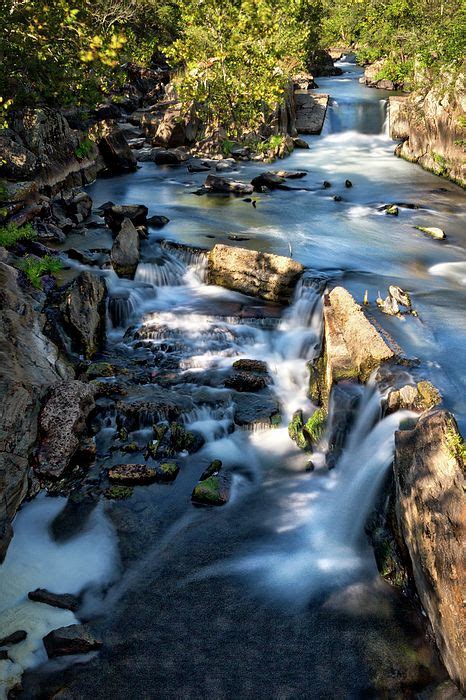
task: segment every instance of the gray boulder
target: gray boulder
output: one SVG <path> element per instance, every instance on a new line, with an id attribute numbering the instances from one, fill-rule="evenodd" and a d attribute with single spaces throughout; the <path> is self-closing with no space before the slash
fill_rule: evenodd
<path id="1" fill-rule="evenodd" d="M 66 627 L 62 627 L 52 631 L 43 638 L 43 641 L 48 657 L 52 658 L 66 655 L 81 654 L 97 650 L 102 646 L 102 641 L 95 637 L 87 625 L 74 624 Z"/>
<path id="2" fill-rule="evenodd" d="M 80 274 L 65 290 L 59 308 L 64 328 L 71 338 L 71 348 L 89 360 L 101 345 L 105 332 L 105 310 L 106 286 L 102 277 L 86 271 Z"/>
<path id="3" fill-rule="evenodd" d="M 139 248 L 140 241 L 138 232 L 131 221 L 129 219 L 125 219 L 122 224 L 119 232 L 112 246 L 110 257 L 113 268 L 118 276 L 129 279 L 133 279 L 139 262 L 140 253 Z"/>

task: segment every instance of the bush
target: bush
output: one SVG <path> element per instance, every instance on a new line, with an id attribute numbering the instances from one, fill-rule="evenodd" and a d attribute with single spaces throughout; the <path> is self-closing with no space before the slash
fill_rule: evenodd
<path id="1" fill-rule="evenodd" d="M 62 263 L 60 259 L 51 255 L 47 255 L 42 258 L 38 258 L 26 256 L 21 262 L 19 266 L 21 270 L 25 273 L 29 281 L 35 288 L 40 289 L 41 287 L 41 279 L 44 274 L 57 274 L 62 268 Z"/>
<path id="2" fill-rule="evenodd" d="M 22 240 L 33 240 L 37 237 L 37 233 L 30 223 L 21 227 L 11 222 L 0 228 L 0 246 L 6 247 L 11 246 Z"/>
<path id="3" fill-rule="evenodd" d="M 77 159 L 81 160 L 87 157 L 91 153 L 93 146 L 93 141 L 89 137 L 85 137 L 85 138 L 75 149 L 74 153 Z"/>

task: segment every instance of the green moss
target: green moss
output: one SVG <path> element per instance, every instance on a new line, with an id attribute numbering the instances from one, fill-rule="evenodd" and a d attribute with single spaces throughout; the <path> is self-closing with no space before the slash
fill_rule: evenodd
<path id="1" fill-rule="evenodd" d="M 300 449 L 306 449 L 308 445 L 305 437 L 303 433 L 304 424 L 302 411 L 298 410 L 293 416 L 291 421 L 288 426 L 288 432 L 291 439 L 297 444 Z"/>
<path id="2" fill-rule="evenodd" d="M 89 137 L 85 137 L 81 142 L 76 148 L 74 152 L 75 155 L 78 160 L 81 160 L 85 158 L 92 152 L 93 146 L 93 141 Z"/>
<path id="3" fill-rule="evenodd" d="M 24 272 L 32 286 L 38 289 L 41 287 L 41 279 L 44 274 L 55 274 L 61 270 L 63 266 L 61 260 L 55 256 L 51 255 L 47 255 L 42 258 L 38 258 L 26 256 L 23 259 L 19 264 L 19 268 Z"/>
<path id="4" fill-rule="evenodd" d="M 221 501 L 220 484 L 219 476 L 212 476 L 200 482 L 195 486 L 192 495 L 192 499 L 200 503 L 217 504 Z"/>
<path id="5" fill-rule="evenodd" d="M 399 214 L 399 210 L 397 206 L 395 205 L 391 205 L 387 207 L 385 211 L 387 215 L 398 216 Z"/>
<path id="6" fill-rule="evenodd" d="M 316 443 L 320 439 L 324 432 L 326 423 L 326 411 L 322 408 L 318 408 L 308 420 L 303 428 L 303 433 L 309 438 L 312 443 Z"/>
<path id="7" fill-rule="evenodd" d="M 110 487 L 104 492 L 106 498 L 116 500 L 120 500 L 127 499 L 131 497 L 133 493 L 133 488 L 128 486 L 115 485 Z"/>
<path id="8" fill-rule="evenodd" d="M 275 427 L 280 427 L 282 422 L 282 417 L 280 413 L 276 411 L 270 418 L 270 422 L 272 427 L 277 428 Z"/>
<path id="9" fill-rule="evenodd" d="M 458 459 L 464 463 L 466 463 L 466 445 L 462 437 L 457 428 L 456 424 L 451 421 L 446 435 L 448 448 L 452 456 L 456 459 Z"/>
<path id="10" fill-rule="evenodd" d="M 30 223 L 20 227 L 14 223 L 10 222 L 4 226 L 0 227 L 0 246 L 6 247 L 11 246 L 20 241 L 27 240 L 33 240 L 37 238 L 37 233 Z"/>
<path id="11" fill-rule="evenodd" d="M 164 437 L 166 433 L 168 430 L 168 425 L 164 424 L 159 424 L 157 425 L 153 425 L 152 428 L 155 436 L 158 441 L 161 441 Z"/>
<path id="12" fill-rule="evenodd" d="M 157 470 L 157 476 L 160 480 L 165 481 L 173 481 L 179 473 L 179 466 L 174 462 L 163 462 L 158 466 Z"/>
<path id="13" fill-rule="evenodd" d="M 170 423 L 170 445 L 172 450 L 176 453 L 181 452 L 185 450 L 189 451 L 194 444 L 195 440 L 194 436 L 179 423 Z"/>
<path id="14" fill-rule="evenodd" d="M 139 451 L 139 448 L 136 442 L 131 442 L 121 448 L 121 452 L 122 451 L 126 453 L 134 453 Z"/>

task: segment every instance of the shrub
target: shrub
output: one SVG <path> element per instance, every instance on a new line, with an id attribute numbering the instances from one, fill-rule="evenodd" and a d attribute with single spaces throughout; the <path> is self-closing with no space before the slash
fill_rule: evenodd
<path id="1" fill-rule="evenodd" d="M 75 149 L 74 153 L 77 159 L 81 160 L 87 157 L 91 153 L 93 146 L 93 141 L 89 137 L 85 137 L 85 138 Z"/>
<path id="2" fill-rule="evenodd" d="M 57 274 L 62 268 L 62 263 L 60 259 L 51 255 L 47 255 L 42 258 L 38 258 L 26 256 L 21 262 L 19 267 L 25 274 L 30 282 L 35 288 L 40 289 L 41 285 L 41 279 L 44 274 Z"/>
<path id="3" fill-rule="evenodd" d="M 30 223 L 27 224 L 21 227 L 14 223 L 10 222 L 4 226 L 0 227 L 0 246 L 9 247 L 22 240 L 33 240 L 37 237 L 37 233 Z"/>

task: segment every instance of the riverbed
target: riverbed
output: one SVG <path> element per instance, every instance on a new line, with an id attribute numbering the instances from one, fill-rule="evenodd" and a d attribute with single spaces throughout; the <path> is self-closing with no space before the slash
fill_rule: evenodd
<path id="1" fill-rule="evenodd" d="M 15 527 L 24 536 L 13 539 L 3 572 L 22 571 L 24 592 L 40 584 L 61 593 L 92 589 L 79 616 L 89 621 L 105 640 L 102 651 L 87 663 L 48 665 L 42 652 L 31 648 L 25 665 L 37 667 L 26 675 L 22 697 L 38 697 L 65 687 L 63 697 L 82 698 L 325 698 L 411 696 L 446 677 L 419 610 L 381 579 L 363 526 L 378 503 L 392 463 L 394 432 L 405 413 L 380 419 L 380 397 L 374 385 L 361 389 L 354 425 L 334 470 L 325 466 L 325 438 L 313 458 L 315 471 L 309 472 L 306 457 L 289 439 L 286 426 L 296 408 L 312 412 L 306 393 L 306 363 L 318 353 L 321 330 L 321 293 L 326 284 L 343 284 L 361 303 L 366 289 L 374 319 L 386 329 L 409 358 L 419 358 L 422 375 L 435 383 L 464 431 L 466 427 L 466 382 L 464 351 L 466 336 L 466 286 L 464 194 L 459 187 L 392 156 L 395 144 L 386 134 L 386 93 L 359 84 L 360 68 L 343 62 L 343 76 L 318 79 L 319 90 L 332 96 L 322 135 L 308 138 L 310 150 L 297 150 L 282 164 L 288 170 L 305 170 L 308 174 L 289 189 L 254 195 L 255 205 L 242 198 L 194 195 L 206 176 L 146 162 L 133 174 L 98 181 L 88 189 L 95 203 L 146 204 L 150 213 L 167 216 L 171 223 L 145 241 L 135 281 L 125 282 L 106 272 L 109 293 L 116 299 L 109 319 L 108 350 L 136 360 L 145 348 L 136 347 L 127 327 L 156 323 L 150 347 L 155 350 L 152 382 L 135 387 L 134 396 L 150 396 L 159 373 L 198 374 L 184 383 L 196 406 L 182 417 L 187 426 L 202 433 L 206 445 L 194 455 L 181 457 L 181 472 L 174 483 L 138 487 L 128 501 L 100 503 L 81 523 L 72 545 L 51 540 L 44 527 L 57 515 L 45 498 L 22 508 Z M 218 242 L 291 256 L 307 266 L 306 280 L 298 286 L 292 306 L 285 310 L 254 303 L 237 293 L 206 285 L 203 253 L 189 258 L 159 246 L 163 238 L 207 249 Z M 281 425 L 273 428 L 259 422 L 252 429 L 235 428 L 233 399 L 214 379 L 237 358 L 266 360 L 271 378 L 270 390 L 280 404 Z M 194 508 L 189 496 L 201 473 L 212 459 L 220 459 L 233 478 L 232 499 L 223 508 Z M 374 308 L 379 290 L 383 297 L 392 283 L 409 291 L 418 316 L 387 317 Z M 117 427 L 110 407 L 97 433 L 98 460 L 92 475 L 122 458 L 109 451 Z M 27 560 L 35 556 L 28 548 L 18 551 L 29 530 L 36 533 L 41 564 L 28 579 Z M 270 165 L 246 162 L 224 175 L 247 182 Z M 416 229 L 418 225 L 444 228 L 448 239 L 436 242 Z M 43 631 L 58 625 L 56 617 L 30 629 L 38 649 Z M 147 441 L 152 418 L 132 435 L 141 444 Z M 381 206 L 398 203 L 399 217 L 387 216 Z M 59 570 L 76 566 L 75 587 Z M 95 562 L 86 550 L 95 547 Z"/>

